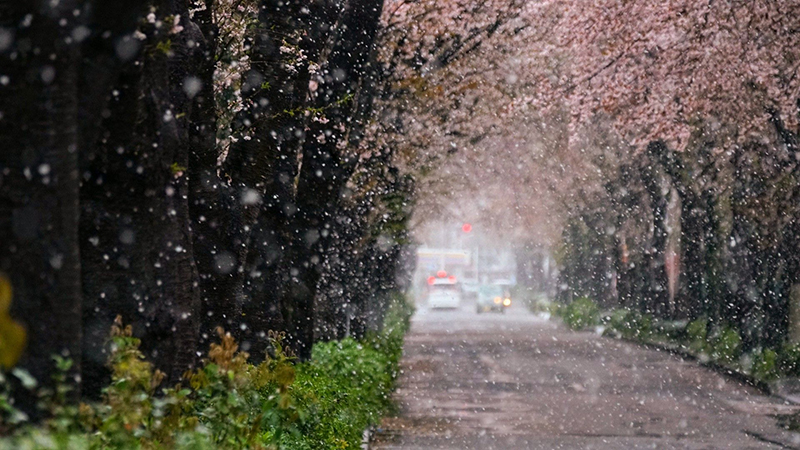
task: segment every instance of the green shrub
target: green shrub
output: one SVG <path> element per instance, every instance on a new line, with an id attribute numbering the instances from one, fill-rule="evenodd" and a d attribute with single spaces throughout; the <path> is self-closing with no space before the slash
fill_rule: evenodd
<path id="1" fill-rule="evenodd" d="M 688 321 L 684 320 L 654 320 L 653 325 L 653 333 L 661 338 L 668 340 L 682 342 L 687 340 L 687 333 Z"/>
<path id="2" fill-rule="evenodd" d="M 384 354 L 389 358 L 390 370 L 393 379 L 395 379 L 399 373 L 399 363 L 402 353 L 404 337 L 410 326 L 410 320 L 414 312 L 414 306 L 406 300 L 405 296 L 397 294 L 392 299 L 391 303 L 383 323 L 383 329 L 378 333 L 373 332 L 368 334 L 365 338 L 365 343 L 375 350 Z"/>
<path id="3" fill-rule="evenodd" d="M 271 332 L 272 350 L 264 362 L 257 365 L 249 364 L 247 352 L 240 352 L 232 336 L 219 330 L 220 342 L 212 345 L 201 367 L 187 374 L 182 384 L 159 390 L 163 375 L 146 361 L 129 326 L 124 327 L 118 319 L 111 331 L 109 364 L 112 374 L 111 383 L 103 390 L 103 400 L 96 404 L 71 405 L 66 400 L 69 389 L 65 380 L 71 362 L 58 358 L 54 390 L 41 392 L 47 420 L 38 425 L 28 424 L 13 406 L 4 377 L 0 379 L 0 431 L 10 436 L 0 439 L 0 449 L 103 449 L 107 448 L 158 449 L 267 449 L 317 450 L 359 448 L 363 430 L 380 419 L 389 407 L 405 334 L 412 310 L 403 298 L 392 303 L 382 331 L 361 342 L 351 339 L 314 345 L 311 361 L 294 365 L 292 356 L 282 348 L 283 335 Z M 17 377 L 26 378 L 24 372 L 18 372 Z"/>
<path id="4" fill-rule="evenodd" d="M 626 309 L 619 309 L 613 311 L 608 315 L 604 317 L 602 322 L 606 327 L 604 334 L 628 339 L 641 340 L 647 340 L 653 335 L 653 317 L 649 314 L 643 314 L 637 311 Z"/>
<path id="5" fill-rule="evenodd" d="M 750 373 L 756 378 L 762 380 L 771 380 L 777 378 L 780 374 L 778 364 L 778 353 L 771 349 L 758 349 L 752 353 L 751 357 L 752 359 Z"/>
<path id="6" fill-rule="evenodd" d="M 547 299 L 547 297 L 543 295 L 539 295 L 534 298 L 530 301 L 528 306 L 530 311 L 536 313 L 548 313 L 554 314 L 554 308 L 558 308 L 558 304 Z"/>
<path id="7" fill-rule="evenodd" d="M 389 368 L 390 364 L 388 356 L 352 339 L 346 339 L 339 342 L 331 342 L 314 346 L 311 363 L 298 365 L 298 379 L 293 387 L 301 409 L 305 416 L 300 428 L 300 433 L 284 441 L 284 448 L 298 449 L 314 449 L 347 448 L 359 442 L 363 431 L 367 426 L 377 423 L 388 407 L 393 383 Z"/>
<path id="8" fill-rule="evenodd" d="M 599 307 L 592 301 L 585 297 L 581 297 L 564 306 L 558 308 L 557 313 L 568 327 L 574 330 L 582 330 L 592 326 L 599 325 Z"/>
<path id="9" fill-rule="evenodd" d="M 710 355 L 713 360 L 724 365 L 731 366 L 736 362 L 741 354 L 742 339 L 737 331 L 732 326 L 724 326 L 714 335 L 711 341 L 711 351 Z"/>
<path id="10" fill-rule="evenodd" d="M 709 334 L 708 331 L 709 326 L 707 318 L 700 318 L 693 321 L 688 324 L 685 333 L 689 349 L 693 352 L 698 354 L 703 355 L 716 362 L 724 365 L 731 366 L 735 364 L 741 355 L 742 347 L 742 340 L 736 329 L 730 326 L 726 325 L 716 329 L 713 333 Z"/>
<path id="11" fill-rule="evenodd" d="M 778 365 L 780 372 L 789 376 L 800 377 L 800 344 L 785 343 L 780 349 L 778 356 Z"/>
<path id="12" fill-rule="evenodd" d="M 688 347 L 692 352 L 710 355 L 711 351 L 710 345 L 707 338 L 708 334 L 708 322 L 706 318 L 699 318 L 687 324 L 686 333 L 686 339 Z"/>
<path id="13" fill-rule="evenodd" d="M 556 301 L 554 301 L 549 303 L 548 308 L 548 312 L 550 313 L 551 317 L 561 317 L 563 310 L 566 306 Z"/>
<path id="14" fill-rule="evenodd" d="M 303 412 L 304 418 L 296 435 L 288 436 L 282 442 L 281 448 L 303 450 L 308 449 L 359 448 L 363 430 L 368 426 L 376 424 L 391 406 L 391 395 L 398 372 L 404 337 L 409 327 L 413 308 L 402 296 L 395 296 L 385 317 L 383 329 L 377 333 L 371 333 L 362 343 L 349 338 L 341 341 L 316 344 L 313 350 L 312 359 L 309 363 L 298 365 L 298 375 L 294 387 L 299 409 Z"/>

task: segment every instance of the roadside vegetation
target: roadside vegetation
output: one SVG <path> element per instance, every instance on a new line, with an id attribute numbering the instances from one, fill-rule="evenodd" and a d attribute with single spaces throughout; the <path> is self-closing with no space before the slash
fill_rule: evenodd
<path id="1" fill-rule="evenodd" d="M 659 320 L 651 314 L 625 308 L 617 308 L 603 311 L 595 302 L 585 296 L 566 304 L 555 302 L 541 302 L 531 306 L 533 310 L 539 312 L 545 311 L 558 318 L 569 328 L 578 331 L 593 331 L 605 336 L 654 345 L 695 358 L 702 363 L 712 364 L 725 370 L 745 375 L 757 382 L 768 383 L 784 377 L 800 377 L 800 344 L 785 343 L 777 348 L 756 348 L 748 350 L 744 348 L 742 337 L 735 327 L 730 325 L 714 326 L 704 316 L 693 321 L 679 320 Z"/>
<path id="2" fill-rule="evenodd" d="M 111 382 L 103 388 L 102 400 L 92 403 L 71 402 L 71 385 L 64 382 L 73 362 L 59 357 L 54 357 L 55 371 L 52 389 L 44 388 L 24 370 L 18 368 L 0 376 L 0 432 L 10 436 L 0 440 L 0 449 L 99 449 L 103 448 L 150 449 L 359 449 L 364 430 L 375 423 L 389 410 L 405 333 L 413 308 L 398 294 L 391 305 L 383 329 L 360 340 L 351 338 L 315 344 L 310 360 L 298 363 L 294 355 L 283 346 L 285 334 L 273 332 L 269 334 L 270 348 L 262 363 L 253 363 L 231 335 L 218 328 L 218 341 L 211 345 L 199 368 L 186 373 L 176 386 L 163 386 L 164 374 L 146 360 L 130 325 L 124 325 L 118 317 L 110 332 L 108 368 L 112 371 Z M 40 411 L 48 419 L 33 425 L 24 412 L 16 409 L 9 395 L 11 380 L 38 394 Z"/>

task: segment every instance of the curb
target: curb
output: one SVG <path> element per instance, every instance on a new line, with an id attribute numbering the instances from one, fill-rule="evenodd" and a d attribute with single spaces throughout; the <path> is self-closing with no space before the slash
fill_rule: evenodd
<path id="1" fill-rule="evenodd" d="M 609 336 L 603 336 L 658 351 L 663 351 L 681 357 L 682 359 L 698 363 L 701 366 L 732 379 L 753 387 L 763 394 L 777 397 L 793 404 L 798 404 L 798 402 L 787 398 L 774 391 L 767 382 L 763 381 L 745 373 L 712 361 L 701 361 L 698 356 L 686 350 L 661 343 L 639 341 L 627 338 L 616 338 Z"/>
<path id="2" fill-rule="evenodd" d="M 793 398 L 778 391 L 769 383 L 730 367 L 711 361 L 703 361 L 696 355 L 676 345 L 666 343 L 641 341 L 620 336 L 610 336 L 588 330 L 577 331 L 572 329 L 573 332 L 590 332 L 600 337 L 624 342 L 653 350 L 666 352 L 679 357 L 685 360 L 695 362 L 702 367 L 706 368 L 726 377 L 750 386 L 754 388 L 764 395 L 768 395 L 779 399 L 789 404 L 796 405 L 800 405 L 800 396 L 793 396 Z M 563 321 L 559 320 L 559 325 L 570 329 L 564 325 Z"/>
<path id="3" fill-rule="evenodd" d="M 374 434 L 374 427 L 371 426 L 366 428 L 363 432 L 362 436 L 361 449 L 364 450 L 370 450 L 371 446 L 371 441 Z"/>
<path id="4" fill-rule="evenodd" d="M 663 343 L 639 341 L 627 338 L 608 336 L 600 336 L 658 351 L 663 351 L 679 357 L 685 360 L 695 362 L 699 365 L 726 377 L 750 386 L 754 388 L 763 394 L 775 397 L 789 404 L 796 405 L 800 405 L 800 401 L 796 398 L 792 398 L 779 392 L 775 389 L 769 383 L 737 370 L 712 361 L 701 361 L 698 356 L 688 351 L 672 346 Z"/>

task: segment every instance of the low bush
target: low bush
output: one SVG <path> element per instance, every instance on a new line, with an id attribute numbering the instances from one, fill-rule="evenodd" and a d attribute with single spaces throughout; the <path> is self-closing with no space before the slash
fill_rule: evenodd
<path id="1" fill-rule="evenodd" d="M 293 387 L 301 409 L 305 414 L 305 419 L 300 427 L 300 434 L 284 439 L 284 448 L 301 450 L 312 449 L 350 448 L 352 443 L 358 443 L 366 426 L 377 423 L 389 404 L 392 385 L 392 377 L 388 370 L 389 357 L 369 347 L 349 338 L 339 342 L 331 342 L 314 346 L 311 363 L 298 366 L 298 378 Z"/>
<path id="2" fill-rule="evenodd" d="M 704 318 L 699 318 L 688 323 L 685 334 L 686 338 L 686 345 L 688 346 L 689 350 L 695 353 L 709 355 L 711 352 L 711 346 L 708 337 L 708 321 Z"/>
<path id="3" fill-rule="evenodd" d="M 741 355 L 742 349 L 742 340 L 737 330 L 730 326 L 723 326 L 713 335 L 710 341 L 711 351 L 710 356 L 714 361 L 727 366 L 733 366 Z"/>
<path id="4" fill-rule="evenodd" d="M 750 363 L 750 374 L 757 379 L 768 381 L 777 378 L 781 375 L 778 363 L 778 353 L 771 349 L 756 349 L 749 355 Z"/>
<path id="5" fill-rule="evenodd" d="M 633 310 L 627 309 L 617 309 L 604 317 L 602 322 L 605 327 L 604 334 L 616 337 L 621 337 L 626 339 L 643 340 L 649 339 L 653 333 L 653 317 L 649 314 L 643 314 Z"/>
<path id="6" fill-rule="evenodd" d="M 789 376 L 800 377 L 800 344 L 793 344 L 787 343 L 782 346 L 778 354 L 778 365 L 780 372 L 781 372 Z"/>
<path id="7" fill-rule="evenodd" d="M 552 315 L 558 307 L 558 303 L 552 302 L 544 295 L 540 295 L 538 296 L 532 297 L 528 304 L 529 310 L 534 313 L 549 313 Z"/>
<path id="8" fill-rule="evenodd" d="M 654 319 L 653 324 L 653 334 L 661 340 L 681 342 L 686 341 L 687 333 L 688 320 L 662 320 Z"/>
<path id="9" fill-rule="evenodd" d="M 722 365 L 731 366 L 735 365 L 742 354 L 742 340 L 737 330 L 731 326 L 726 325 L 713 329 L 709 334 L 709 324 L 707 318 L 698 318 L 687 325 L 685 334 L 687 348 L 692 352 L 701 356 L 701 358 L 707 358 Z"/>
<path id="10" fill-rule="evenodd" d="M 600 324 L 600 312 L 598 306 L 591 300 L 585 297 L 581 297 L 572 301 L 568 304 L 557 307 L 556 313 L 568 327 L 574 330 L 582 330 Z"/>
<path id="11" fill-rule="evenodd" d="M 551 317 L 561 317 L 562 312 L 563 310 L 566 306 L 563 304 L 556 301 L 552 301 L 554 302 L 550 302 L 547 306 L 548 308 L 547 312 L 549 312 Z"/>
<path id="12" fill-rule="evenodd" d="M 41 391 L 46 420 L 36 425 L 28 423 L 24 415 L 13 406 L 4 374 L 0 381 L 0 431 L 8 436 L 0 440 L 0 449 L 104 449 L 108 448 L 155 449 L 354 449 L 359 448 L 363 430 L 378 421 L 388 409 L 403 343 L 411 312 L 404 299 L 394 301 L 382 331 L 361 342 L 351 339 L 314 345 L 311 361 L 296 364 L 282 345 L 283 334 L 270 333 L 272 348 L 269 357 L 259 365 L 251 364 L 230 335 L 219 330 L 220 342 L 212 345 L 200 368 L 186 374 L 181 385 L 159 390 L 163 375 L 144 359 L 131 329 L 118 320 L 112 329 L 109 364 L 112 374 L 111 383 L 103 390 L 103 400 L 96 404 L 71 405 L 66 400 L 68 392 L 65 375 L 69 369 L 69 360 L 58 359 L 54 391 Z M 17 370 L 12 374 L 32 387 L 36 380 L 27 380 L 24 372 Z"/>

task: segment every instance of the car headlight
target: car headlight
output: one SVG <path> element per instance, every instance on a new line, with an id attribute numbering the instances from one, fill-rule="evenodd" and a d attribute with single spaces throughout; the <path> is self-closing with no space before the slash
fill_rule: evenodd
<path id="1" fill-rule="evenodd" d="M 500 304 L 502 301 L 501 297 L 495 297 L 494 299 L 494 303 L 496 304 Z"/>
<path id="2" fill-rule="evenodd" d="M 509 298 L 507 298 L 503 300 L 503 305 L 506 306 L 510 306 L 511 304 L 511 299 Z"/>

